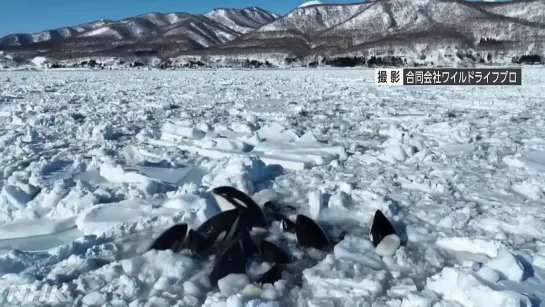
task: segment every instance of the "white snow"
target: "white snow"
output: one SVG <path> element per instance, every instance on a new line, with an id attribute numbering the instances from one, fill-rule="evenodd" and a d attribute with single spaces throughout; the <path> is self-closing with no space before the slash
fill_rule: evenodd
<path id="1" fill-rule="evenodd" d="M 401 243 L 401 240 L 398 235 L 394 234 L 392 234 L 383 238 L 381 242 L 376 246 L 376 250 L 375 250 L 378 255 L 385 256 L 391 256 L 395 254 Z"/>
<path id="2" fill-rule="evenodd" d="M 218 281 L 218 287 L 222 294 L 228 296 L 235 295 L 242 292 L 242 291 L 250 282 L 249 277 L 245 274 L 231 274 L 223 278 Z"/>
<path id="3" fill-rule="evenodd" d="M 323 3 L 317 0 L 310 0 L 312 1 L 308 1 L 300 5 L 299 8 L 301 8 L 313 5 L 319 5 Z"/>
<path id="4" fill-rule="evenodd" d="M 42 67 L 43 69 L 43 65 L 48 61 L 48 59 L 44 57 L 39 56 L 34 58 L 31 61 L 34 65 L 38 67 Z"/>
<path id="5" fill-rule="evenodd" d="M 7 297 L 11 285 L 64 287 L 69 306 L 406 306 L 448 307 L 453 306 L 545 306 L 545 139 L 543 94 L 545 73 L 539 69 L 524 69 L 522 87 L 448 87 L 374 87 L 374 70 L 299 69 L 256 71 L 219 70 L 201 71 L 8 71 L 0 76 L 0 306 L 21 305 Z M 261 206 L 268 201 L 297 208 L 289 217 L 301 212 L 319 220 L 335 245 L 331 251 L 306 250 L 296 245 L 293 234 L 283 234 L 274 220 L 268 238 L 283 245 L 298 259 L 284 271 L 283 279 L 273 284 L 258 285 L 254 281 L 270 267 L 253 258 L 248 264 L 248 275 L 231 275 L 221 280 L 219 289 L 210 287 L 207 277 L 215 256 L 201 258 L 164 251 L 145 251 L 155 237 L 174 224 L 183 223 L 194 229 L 219 211 L 209 191 L 219 185 L 231 185 L 251 195 Z M 395 252 L 377 252 L 368 236 L 375 210 L 381 210 L 396 224 Z M 44 306 L 37 299 L 27 306 Z M 337 238 L 342 231 L 346 234 L 340 242 Z"/>
<path id="6" fill-rule="evenodd" d="M 256 7 L 251 8 L 241 9 L 230 9 L 220 8 L 206 14 L 205 16 L 239 33 L 245 34 L 250 32 L 261 26 L 271 22 L 280 17 L 279 15 L 262 10 Z"/>
<path id="7" fill-rule="evenodd" d="M 323 207 L 323 196 L 321 190 L 316 190 L 311 192 L 310 192 L 308 196 L 309 202 L 309 209 L 310 217 L 315 220 L 318 220 L 320 216 L 320 213 Z"/>

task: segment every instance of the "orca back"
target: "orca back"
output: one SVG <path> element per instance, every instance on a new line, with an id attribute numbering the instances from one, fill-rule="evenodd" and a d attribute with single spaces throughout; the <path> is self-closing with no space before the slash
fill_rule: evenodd
<path id="1" fill-rule="evenodd" d="M 207 239 L 204 235 L 199 232 L 192 229 L 190 229 L 187 235 L 187 245 L 193 254 L 198 255 L 209 249 L 212 245 L 214 241 Z"/>
<path id="2" fill-rule="evenodd" d="M 188 228 L 187 224 L 176 224 L 165 231 L 157 238 L 155 240 L 150 247 L 149 250 L 165 250 L 170 249 L 176 252 L 180 251 L 183 247 L 183 246 Z"/>
<path id="3" fill-rule="evenodd" d="M 279 247 L 273 243 L 266 240 L 262 240 L 260 244 L 260 249 L 262 257 L 267 262 L 271 264 L 277 264 L 275 263 L 282 264 L 288 263 L 291 261 L 291 257 L 283 250 Z"/>
<path id="4" fill-rule="evenodd" d="M 240 238 L 242 242 L 244 250 L 245 258 L 246 260 L 258 253 L 259 253 L 259 249 L 257 245 L 250 235 L 250 233 L 247 228 L 243 228 L 240 232 Z"/>
<path id="5" fill-rule="evenodd" d="M 240 212 L 237 208 L 232 210 L 224 211 L 210 218 L 199 226 L 196 231 L 198 232 L 211 241 L 215 241 L 219 237 L 222 232 L 227 232 L 231 229 L 233 224 L 239 216 Z"/>
<path id="6" fill-rule="evenodd" d="M 231 274 L 245 274 L 246 270 L 246 264 L 243 246 L 242 242 L 239 239 L 227 247 L 216 261 L 209 275 L 209 278 L 212 286 L 216 286 L 219 280 Z"/>
<path id="7" fill-rule="evenodd" d="M 295 227 L 295 231 L 297 239 L 298 244 L 303 247 L 310 247 L 318 249 L 323 249 L 327 248 L 330 244 L 330 240 L 325 232 L 315 221 L 308 217 L 304 215 L 298 215 L 296 220 Z"/>

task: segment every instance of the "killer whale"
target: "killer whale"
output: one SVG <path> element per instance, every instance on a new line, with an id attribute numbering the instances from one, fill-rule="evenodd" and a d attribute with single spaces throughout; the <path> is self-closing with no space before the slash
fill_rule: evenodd
<path id="1" fill-rule="evenodd" d="M 255 227 L 268 228 L 268 223 L 263 211 L 255 201 L 249 196 L 243 192 L 231 186 L 221 186 L 215 188 L 210 191 L 222 211 L 226 211 L 240 208 L 246 217 L 248 222 L 250 222 L 250 226 Z"/>
<path id="2" fill-rule="evenodd" d="M 241 213 L 237 208 L 232 210 L 224 211 L 217 214 L 210 218 L 198 227 L 196 230 L 192 231 L 188 239 L 188 244 L 193 253 L 198 254 L 196 253 L 202 252 L 212 247 L 216 242 L 220 242 L 226 238 L 233 227 L 233 223 L 239 219 L 240 219 Z"/>
<path id="3" fill-rule="evenodd" d="M 235 240 L 224 250 L 220 256 L 216 261 L 209 275 L 209 279 L 212 286 L 217 286 L 218 281 L 223 278 L 231 274 L 246 274 L 246 262 L 244 252 L 243 244 L 241 240 Z"/>
<path id="4" fill-rule="evenodd" d="M 266 239 L 255 240 L 257 231 L 252 231 L 252 227 L 268 226 L 264 211 L 247 195 L 242 192 L 231 187 L 224 188 L 220 187 L 214 193 L 231 204 L 229 208 L 210 218 L 195 229 L 189 229 L 187 224 L 177 224 L 168 229 L 159 236 L 149 249 L 163 250 L 168 249 L 178 252 L 184 248 L 188 248 L 195 256 L 202 257 L 212 254 L 216 255 L 212 268 L 208 274 L 211 285 L 215 287 L 219 280 L 231 274 L 246 274 L 246 269 L 249 263 L 261 259 L 270 265 L 270 269 L 253 282 L 262 283 L 273 283 L 282 278 L 284 270 L 290 272 L 291 262 L 298 261 L 277 245 Z M 295 233 L 296 244 L 302 247 L 327 250 L 338 241 L 333 242 L 321 226 L 315 221 L 306 215 L 300 214 L 296 216 L 295 222 L 278 212 L 269 212 L 267 216 L 273 216 L 272 220 L 279 221 L 281 229 L 285 232 Z M 401 243 L 392 224 L 381 211 L 377 210 L 375 214 L 369 235 L 376 249 L 377 254 L 385 256 L 394 254 Z M 273 205 L 269 204 L 266 209 L 273 209 Z M 251 258 L 257 254 L 262 257 Z M 254 220 L 255 216 L 259 221 Z"/>
<path id="5" fill-rule="evenodd" d="M 382 256 L 390 256 L 394 255 L 396 251 L 399 247 L 401 243 L 400 239 L 391 223 L 381 210 L 377 210 L 375 213 L 371 228 L 370 233 L 371 240 L 375 248 L 376 253 Z"/>
<path id="6" fill-rule="evenodd" d="M 188 224 L 176 224 L 165 231 L 157 238 L 154 241 L 148 250 L 166 250 L 170 249 L 176 252 L 180 251 L 183 247 L 183 245 L 188 229 Z"/>
<path id="7" fill-rule="evenodd" d="M 266 240 L 262 240 L 260 244 L 260 251 L 262 256 L 265 261 L 271 264 L 285 264 L 291 262 L 291 257 L 283 250 L 272 242 Z"/>
<path id="8" fill-rule="evenodd" d="M 323 229 L 313 220 L 305 215 L 299 214 L 296 219 L 295 226 L 295 232 L 297 239 L 298 244 L 303 247 L 310 247 L 322 250 L 330 246 L 331 243 L 327 235 Z"/>

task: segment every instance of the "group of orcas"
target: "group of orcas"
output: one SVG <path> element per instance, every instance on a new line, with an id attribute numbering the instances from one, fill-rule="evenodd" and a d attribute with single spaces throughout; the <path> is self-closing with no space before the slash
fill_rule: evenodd
<path id="1" fill-rule="evenodd" d="M 231 274 L 246 274 L 247 262 L 249 258 L 258 255 L 271 266 L 256 282 L 262 284 L 273 283 L 281 279 L 286 265 L 295 259 L 282 248 L 265 239 L 257 240 L 252 230 L 258 228 L 262 230 L 260 234 L 266 234 L 270 225 L 264 210 L 249 196 L 236 188 L 228 186 L 223 186 L 210 190 L 222 212 L 212 217 L 195 229 L 189 229 L 188 224 L 176 224 L 161 234 L 149 248 L 156 250 L 165 250 L 169 249 L 175 252 L 187 250 L 195 256 L 208 256 L 212 254 L 216 255 L 214 264 L 209 274 L 209 279 L 212 286 L 217 286 L 219 280 Z M 302 214 L 297 215 L 295 221 L 282 214 L 273 214 L 273 219 L 280 221 L 283 232 L 290 232 L 295 234 L 298 245 L 302 248 L 312 248 L 324 251 L 330 250 L 332 246 L 332 241 L 320 225 L 310 218 Z M 380 210 L 377 210 L 370 230 L 370 239 L 375 247 L 377 254 L 384 256 L 393 255 L 400 245 L 400 239 L 391 223 Z M 269 202 L 263 208 L 275 207 Z"/>

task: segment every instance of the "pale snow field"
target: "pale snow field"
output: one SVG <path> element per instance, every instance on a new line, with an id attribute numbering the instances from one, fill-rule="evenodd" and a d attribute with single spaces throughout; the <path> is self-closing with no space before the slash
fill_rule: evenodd
<path id="1" fill-rule="evenodd" d="M 22 305 L 8 300 L 9 285 L 64 286 L 68 306 L 314 306 L 485 307 L 545 306 L 545 69 L 524 69 L 522 87 L 375 87 L 373 70 L 345 70 L 239 71 L 118 71 L 6 72 L 0 74 L 0 189 L 0 248 L 6 251 L 0 258 L 0 298 L 2 306 Z M 252 195 L 261 204 L 270 199 L 299 208 L 299 212 L 318 218 L 320 222 L 347 231 L 348 235 L 329 253 L 304 269 L 300 284 L 294 278 L 257 288 L 237 275 L 220 291 L 207 287 L 206 275 L 211 263 L 168 251 L 141 253 L 161 231 L 178 222 L 195 227 L 219 211 L 207 190 L 220 185 L 233 185 Z M 376 209 L 391 217 L 405 242 L 393 257 L 379 257 L 375 252 L 367 234 Z M 270 229 L 275 237 L 283 236 L 277 223 Z M 50 302 L 34 300 L 27 305 L 47 306 Z M 248 272 L 262 270 L 259 264 L 251 263 Z M 302 251 L 291 244 L 294 255 Z"/>

